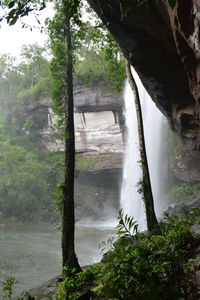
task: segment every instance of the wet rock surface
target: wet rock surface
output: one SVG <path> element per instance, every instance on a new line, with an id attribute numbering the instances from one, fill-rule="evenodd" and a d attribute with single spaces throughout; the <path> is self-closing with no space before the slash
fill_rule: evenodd
<path id="1" fill-rule="evenodd" d="M 88 0 L 99 15 L 108 28 L 117 40 L 124 54 L 137 71 L 145 87 L 161 111 L 167 116 L 170 121 L 172 126 L 186 136 L 188 134 L 187 129 L 183 132 L 183 125 L 186 120 L 190 123 L 195 121 L 194 111 L 195 99 L 199 100 L 199 89 L 198 80 L 193 77 L 197 72 L 199 61 L 199 38 L 197 33 L 199 26 L 199 13 L 196 6 L 196 1 L 189 0 L 183 3 L 181 0 L 177 1 L 176 7 L 172 10 L 167 1 L 154 1 L 148 8 L 144 8 L 140 13 L 136 13 L 135 6 L 137 1 L 122 1 L 104 0 Z M 188 51 L 182 51 L 178 41 L 177 36 L 182 36 L 186 40 Z M 186 67 L 187 63 L 187 58 L 190 62 L 192 55 L 196 59 L 193 63 L 191 68 L 196 70 L 188 72 Z M 124 12 L 129 8 L 131 8 L 127 14 Z M 192 88 L 190 82 L 194 83 Z M 190 31 L 188 33 L 188 23 Z M 196 92 L 193 92 L 194 88 Z"/>
<path id="2" fill-rule="evenodd" d="M 53 300 L 56 300 L 56 297 L 55 292 L 57 288 L 58 282 L 58 281 L 61 276 L 58 276 L 44 283 L 37 287 L 32 289 L 29 291 L 30 295 L 33 299 L 34 300 L 48 300 L 49 298 Z M 18 298 L 19 297 L 14 297 L 13 300 L 17 300 Z"/>
<path id="3" fill-rule="evenodd" d="M 122 168 L 116 169 L 101 169 L 95 170 L 88 172 L 80 172 L 78 176 L 75 181 L 75 203 L 76 217 L 79 222 L 85 219 L 89 219 L 105 221 L 109 219 L 115 219 L 118 213 L 120 200 L 120 190 L 122 174 Z"/>
<path id="4" fill-rule="evenodd" d="M 198 197 L 196 198 L 191 200 L 187 200 L 183 199 L 183 201 L 174 204 L 169 206 L 167 210 L 165 212 L 169 214 L 171 216 L 175 216 L 183 214 L 185 208 L 187 210 L 188 208 L 191 209 L 199 208 L 200 206 L 200 197 Z"/>
<path id="5" fill-rule="evenodd" d="M 184 159 L 195 162 L 193 158 L 200 148 L 199 129 L 200 124 L 199 116 L 200 106 L 199 106 L 200 94 L 200 5 L 198 0 L 177 0 L 174 9 L 169 5 L 169 1 L 163 0 L 153 0 L 149 6 L 142 9 L 138 13 L 136 5 L 138 1 L 134 0 L 128 0 L 124 1 L 116 0 L 87 0 L 91 5 L 111 32 L 115 37 L 125 56 L 134 67 L 148 92 L 158 107 L 167 118 L 171 126 L 182 138 L 183 146 L 187 148 L 187 152 Z M 195 174 L 195 178 L 200 178 L 200 170 Z"/>

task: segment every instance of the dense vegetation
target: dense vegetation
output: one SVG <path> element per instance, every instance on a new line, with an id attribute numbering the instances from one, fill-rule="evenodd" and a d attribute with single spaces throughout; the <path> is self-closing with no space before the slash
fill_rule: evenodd
<path id="1" fill-rule="evenodd" d="M 1 55 L 0 60 L 0 70 L 1 74 L 0 81 L 0 109 L 1 113 L 0 118 L 0 161 L 1 169 L 0 173 L 1 177 L 0 192 L 0 205 L 1 219 L 12 217 L 14 220 L 33 221 L 42 218 L 47 219 L 49 215 L 53 210 L 50 204 L 53 198 L 53 190 L 58 179 L 58 170 L 51 168 L 54 163 L 52 159 L 44 149 L 39 148 L 36 142 L 38 137 L 35 131 L 36 123 L 30 118 L 24 119 L 24 124 L 20 124 L 20 121 L 14 115 L 27 104 L 40 100 L 49 95 L 49 88 L 48 84 L 49 72 L 48 62 L 45 56 L 45 49 L 36 45 L 22 46 L 21 57 L 17 63 L 17 59 L 8 55 Z"/>
<path id="2" fill-rule="evenodd" d="M 29 221 L 36 221 L 42 217 L 44 221 L 48 219 L 53 210 L 50 204 L 53 198 L 53 192 L 56 183 L 60 179 L 59 168 L 61 167 L 54 159 L 54 154 L 49 155 L 46 151 L 39 150 L 29 141 L 30 136 L 18 136 L 13 134 L 8 134 L 8 129 L 5 122 L 1 122 L 1 130 L 7 132 L 6 136 L 1 134 L 0 151 L 0 173 L 1 177 L 0 190 L 0 205 L 1 217 L 2 219 L 11 217 L 15 220 Z"/>
<path id="3" fill-rule="evenodd" d="M 13 57 L 8 54 L 1 55 L 0 60 L 0 72 L 1 76 L 0 81 L 0 101 L 1 109 L 8 110 L 12 109 L 13 111 L 17 107 L 21 105 L 31 103 L 42 99 L 48 96 L 50 91 L 49 72 L 49 61 L 45 58 L 46 54 L 45 48 L 40 47 L 36 44 L 32 44 L 34 45 L 23 46 L 21 50 L 21 54 L 20 58 Z"/>
<path id="4" fill-rule="evenodd" d="M 160 299 L 167 300 L 199 300 L 200 292 L 196 284 L 196 274 L 195 272 L 199 265 L 199 260 L 192 259 L 193 247 L 198 240 L 192 235 L 191 228 L 194 224 L 200 224 L 199 209 L 190 211 L 184 210 L 182 216 L 176 217 L 172 217 L 166 216 L 160 225 L 161 229 L 161 235 L 157 235 L 137 232 L 137 225 L 132 218 L 125 216 L 121 213 L 119 219 L 118 232 L 120 239 L 112 245 L 111 249 L 105 255 L 102 262 L 88 268 L 81 273 L 70 276 L 73 271 L 68 269 L 69 277 L 58 286 L 57 293 L 57 300 L 73 299 L 87 292 L 92 299 L 113 299 L 126 300 L 130 299 L 145 300 L 156 300 Z"/>

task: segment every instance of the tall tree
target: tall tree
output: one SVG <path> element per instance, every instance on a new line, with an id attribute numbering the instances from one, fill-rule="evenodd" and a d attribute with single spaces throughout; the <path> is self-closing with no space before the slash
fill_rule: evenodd
<path id="1" fill-rule="evenodd" d="M 64 131 L 65 135 L 65 170 L 63 192 L 63 209 L 62 240 L 62 244 L 63 266 L 67 266 L 72 267 L 79 271 L 81 270 L 76 257 L 74 247 L 74 228 L 75 224 L 74 207 L 74 182 L 75 160 L 75 147 L 74 124 L 74 111 L 73 88 L 73 62 L 71 28 L 71 15 L 68 3 L 70 1 L 62 0 L 62 7 L 64 19 L 64 32 L 63 30 L 64 38 L 65 62 L 65 79 L 66 87 L 64 91 L 64 101 L 65 123 L 65 127 Z"/>
<path id="2" fill-rule="evenodd" d="M 6 111 L 10 111 L 13 107 L 13 106 L 16 102 L 17 94 L 19 90 L 22 85 L 22 75 L 21 75 L 19 70 L 16 65 L 15 61 L 17 59 L 9 54 L 4 54 L 0 56 L 0 92 L 1 110 L 2 112 L 2 108 Z"/>
<path id="3" fill-rule="evenodd" d="M 23 73 L 26 74 L 27 80 L 26 78 L 27 82 L 25 84 L 25 89 L 31 88 L 35 85 L 39 78 L 46 76 L 48 72 L 48 68 L 47 59 L 45 59 L 45 53 L 46 49 L 45 48 L 40 46 L 36 43 L 35 44 L 27 45 L 23 45 L 21 49 L 21 55 L 22 61 L 20 65 Z"/>
<path id="4" fill-rule="evenodd" d="M 153 233 L 158 234 L 160 233 L 160 229 L 158 223 L 155 213 L 154 206 L 153 195 L 151 185 L 150 176 L 147 157 L 146 150 L 144 132 L 142 114 L 141 105 L 137 86 L 134 78 L 132 74 L 129 62 L 126 62 L 126 67 L 127 77 L 130 85 L 133 92 L 135 103 L 137 119 L 138 129 L 139 143 L 139 147 L 141 159 L 142 171 L 143 175 L 142 188 L 142 192 L 146 211 L 147 225 L 148 230 Z"/>
<path id="5" fill-rule="evenodd" d="M 74 182 L 75 160 L 75 147 L 74 124 L 74 115 L 73 86 L 73 57 L 72 34 L 72 19 L 77 14 L 79 1 L 63 0 L 61 3 L 57 4 L 56 9 L 57 12 L 54 20 L 49 22 L 49 30 L 52 48 L 54 57 L 52 61 L 51 68 L 53 83 L 53 92 L 54 108 L 60 115 L 63 121 L 62 126 L 64 129 L 65 157 L 65 167 L 64 182 L 62 186 L 62 202 L 61 206 L 62 220 L 62 263 L 63 267 L 75 268 L 77 272 L 81 270 L 75 253 L 74 240 L 75 223 L 74 208 Z"/>

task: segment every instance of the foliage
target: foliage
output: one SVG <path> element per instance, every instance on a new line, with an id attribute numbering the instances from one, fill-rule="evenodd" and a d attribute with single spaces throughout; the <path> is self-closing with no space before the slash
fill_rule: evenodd
<path id="1" fill-rule="evenodd" d="M 83 21 L 81 17 L 81 6 L 76 10 L 78 11 L 76 19 L 72 23 L 73 60 L 74 62 L 74 77 L 76 83 L 88 84 L 92 84 L 100 79 L 109 82 L 118 92 L 122 89 L 124 78 L 125 80 L 125 73 L 124 60 L 116 43 L 112 37 L 102 25 L 96 17 L 93 20 L 94 25 L 88 21 Z M 52 90 L 52 97 L 58 114 L 62 112 L 57 109 L 61 104 L 58 99 L 62 99 L 62 95 L 65 84 L 63 80 L 64 76 L 63 70 L 65 53 L 63 45 L 64 41 L 62 35 L 64 22 L 62 12 L 57 4 L 57 14 L 52 21 L 48 20 L 48 31 L 50 39 L 51 49 L 54 57 L 51 62 Z"/>
<path id="2" fill-rule="evenodd" d="M 59 285 L 56 292 L 57 298 L 57 300 L 63 300 L 67 299 L 72 300 L 80 296 L 83 289 L 84 288 L 86 288 L 89 281 L 88 273 L 84 272 L 77 273 L 76 269 L 71 269 L 65 266 L 64 271 L 66 275 L 66 279 L 61 283 Z"/>
<path id="3" fill-rule="evenodd" d="M 22 86 L 22 78 L 21 74 L 19 70 L 15 64 L 15 58 L 8 54 L 0 55 L 0 95 L 1 109 L 8 110 L 10 110 L 12 107 L 16 102 L 16 95 L 19 91 Z"/>
<path id="4" fill-rule="evenodd" d="M 96 273 L 98 278 L 95 286 L 93 290 L 97 295 L 111 299 L 136 299 L 140 300 L 147 299 L 151 300 L 164 299 L 197 299 L 198 295 L 198 291 L 194 287 L 194 274 L 185 274 L 185 266 L 190 256 L 190 246 L 192 239 L 190 228 L 195 221 L 193 217 L 175 217 L 167 220 L 161 225 L 162 235 L 157 235 L 137 233 L 134 245 L 126 236 L 130 232 L 125 230 L 124 236 L 115 244 L 106 257 L 105 263 L 99 266 L 99 270 Z M 125 224 L 125 218 L 120 222 Z"/>
<path id="5" fill-rule="evenodd" d="M 24 45 L 21 50 L 21 56 L 22 60 L 17 68 L 21 71 L 20 72 L 22 79 L 23 87 L 18 93 L 18 99 L 19 103 L 31 103 L 43 99 L 48 96 L 49 96 L 50 90 L 49 64 L 49 61 L 45 58 L 46 50 L 44 47 L 41 47 L 36 44 L 28 45 L 28 46 Z"/>
<path id="6" fill-rule="evenodd" d="M 42 150 L 38 151 L 37 147 L 30 143 L 30 135 L 24 136 L 17 136 L 16 132 L 12 132 L 13 128 L 10 129 L 5 118 L 0 118 L 0 174 L 1 178 L 0 187 L 0 210 L 5 218 L 13 217 L 25 221 L 30 221 L 37 215 L 39 216 L 45 213 L 44 218 L 48 219 L 48 212 L 52 212 L 51 203 L 53 196 L 53 191 L 56 185 L 61 179 L 63 175 L 63 165 L 62 154 L 53 153 L 49 155 L 49 153 Z M 29 130 L 33 126 L 31 119 L 26 122 Z"/>
<path id="7" fill-rule="evenodd" d="M 82 25 L 84 31 L 85 27 L 85 35 L 81 37 L 82 43 L 81 47 L 76 51 L 75 62 L 75 81 L 79 83 L 84 83 L 90 85 L 95 83 L 100 80 L 105 81 L 119 93 L 122 89 L 126 75 L 125 74 L 125 61 L 118 46 L 116 42 L 112 36 L 103 25 L 99 21 L 96 16 L 94 16 L 95 26 L 88 22 Z"/>
<path id="8" fill-rule="evenodd" d="M 142 1 L 137 1 L 137 3 L 135 5 L 134 10 L 136 15 L 140 15 L 144 13 L 145 11 L 149 9 L 150 5 L 149 4 L 149 0 L 144 0 Z"/>
<path id="9" fill-rule="evenodd" d="M 33 1 L 29 0 L 24 1 L 12 0 L 2 0 L 0 4 L 5 10 L 4 14 L 0 16 L 0 22 L 4 19 L 6 20 L 9 25 L 13 25 L 22 17 L 26 16 L 30 13 L 34 11 L 35 12 L 35 16 L 38 21 L 39 25 L 40 23 L 36 16 L 36 12 L 46 7 L 46 1 L 42 0 Z M 25 27 L 25 24 L 23 24 L 23 27 Z"/>
<path id="10" fill-rule="evenodd" d="M 198 295 L 195 289 L 192 281 L 195 278 L 189 277 L 184 271 L 185 265 L 188 260 L 190 250 L 188 247 L 192 239 L 190 231 L 190 228 L 194 221 L 189 218 L 178 217 L 176 218 L 167 219 L 167 222 L 162 224 L 162 236 L 146 235 L 137 233 L 137 239 L 135 244 L 130 243 L 130 240 L 124 236 L 114 245 L 106 259 L 106 262 L 90 267 L 81 274 L 84 279 L 86 274 L 90 274 L 90 283 L 94 286 L 93 290 L 95 293 L 94 299 L 98 298 L 98 295 L 102 297 L 106 297 L 110 299 L 136 299 L 140 300 L 147 299 L 151 300 L 164 299 L 197 299 Z M 69 292 L 71 288 L 75 288 L 76 292 L 82 288 L 86 284 L 76 286 L 76 280 L 73 276 L 67 283 L 67 291 Z M 63 286 L 61 299 L 65 299 L 66 292 Z"/>
<path id="11" fill-rule="evenodd" d="M 24 127 L 26 130 L 33 130 L 35 127 L 35 123 L 32 117 L 30 116 L 28 117 L 27 117 L 25 122 Z"/>
<path id="12" fill-rule="evenodd" d="M 175 7 L 177 0 L 168 0 L 168 2 L 171 8 L 173 9 Z"/>
<path id="13" fill-rule="evenodd" d="M 125 234 L 132 238 L 133 238 L 133 236 L 137 234 L 138 230 L 138 225 L 136 221 L 134 221 L 133 217 L 129 216 L 126 214 L 124 218 L 124 214 L 122 209 L 121 209 L 118 216 L 119 222 L 117 226 L 118 232 L 117 230 L 117 234 L 120 236 L 123 236 Z"/>
<path id="14" fill-rule="evenodd" d="M 57 212 L 59 212 L 61 215 L 63 211 L 63 194 L 64 182 L 61 182 L 57 184 L 55 188 L 54 195 L 55 196 L 52 202 L 52 203 L 54 206 Z"/>
<path id="15" fill-rule="evenodd" d="M 13 293 L 13 286 L 18 282 L 15 277 L 11 276 L 7 276 L 4 281 L 3 284 L 3 291 L 4 293 L 3 300 L 10 300 Z"/>
<path id="16" fill-rule="evenodd" d="M 3 296 L 3 300 L 11 300 L 11 298 L 13 294 L 13 288 L 18 282 L 18 281 L 15 277 L 11 276 L 7 276 L 4 281 L 3 284 L 3 290 L 4 294 Z M 19 300 L 25 300 L 29 299 L 30 300 L 34 300 L 34 298 L 30 295 L 29 291 L 25 290 L 23 291 L 22 291 L 19 298 L 16 299 Z"/>
<path id="17" fill-rule="evenodd" d="M 174 132 L 170 131 L 169 144 L 169 155 L 171 160 L 174 160 L 176 157 L 180 149 L 181 145 L 180 137 L 177 136 Z"/>
<path id="18" fill-rule="evenodd" d="M 49 77 L 45 77 L 47 78 L 42 78 L 33 86 L 28 89 L 24 89 L 20 91 L 19 92 L 17 96 L 20 104 L 27 104 L 42 100 L 49 96 L 50 91 L 50 81 Z"/>
<path id="19" fill-rule="evenodd" d="M 177 185 L 173 186 L 173 187 L 170 193 L 173 199 L 173 200 L 178 201 L 183 201 L 192 199 L 196 197 L 200 192 L 200 184 L 196 184 L 192 185 L 185 183 L 184 183 Z"/>
<path id="20" fill-rule="evenodd" d="M 12 113 L 20 110 L 19 106 L 27 104 L 45 97 L 49 95 L 49 63 L 45 57 L 45 49 L 35 44 L 31 45 L 23 46 L 21 52 L 21 60 L 16 62 L 16 58 L 9 55 L 2 55 L 0 58 L 0 106 L 3 117 L 0 114 L 0 164 L 1 168 L 0 173 L 1 177 L 0 190 L 0 210 L 3 215 L 3 219 L 12 217 L 19 220 L 26 221 L 35 221 L 41 218 L 48 220 L 49 216 L 52 212 L 51 202 L 53 198 L 53 191 L 56 185 L 63 175 L 63 163 L 62 159 L 58 159 L 57 153 L 49 154 L 38 147 L 38 137 L 35 130 L 38 125 L 34 119 L 30 116 L 26 118 L 24 124 L 20 124 L 19 120 L 15 120 Z M 25 134 L 24 129 L 30 133 Z"/>
<path id="21" fill-rule="evenodd" d="M 140 178 L 136 185 L 137 189 L 137 191 L 141 196 L 144 201 L 144 182 L 143 178 Z M 142 161 L 140 161 L 140 162 L 142 166 Z"/>
<path id="22" fill-rule="evenodd" d="M 108 241 L 103 241 L 99 244 L 98 249 L 100 249 L 100 253 L 104 256 L 106 256 L 106 253 L 113 247 L 114 241 L 114 237 L 111 237 L 106 240 Z"/>
<path id="23" fill-rule="evenodd" d="M 82 53 L 82 59 L 78 60 L 78 58 L 75 63 L 75 83 L 89 85 L 95 84 L 96 82 L 100 80 L 101 81 L 105 79 L 105 74 L 104 72 L 105 66 L 104 66 L 106 62 L 102 52 L 102 54 L 97 53 L 93 50 L 91 49 L 86 51 L 84 50 L 85 53 Z"/>
<path id="24" fill-rule="evenodd" d="M 53 57 L 50 64 L 51 84 L 51 94 L 53 102 L 53 106 L 54 110 L 58 115 L 62 116 L 64 113 L 64 95 L 70 82 L 66 83 L 66 77 L 68 73 L 66 70 L 67 56 L 70 52 L 66 53 L 66 26 L 65 22 L 64 9 L 67 12 L 70 24 L 70 28 L 73 41 L 70 55 L 74 56 L 75 51 L 76 47 L 76 41 L 75 36 L 72 32 L 76 30 L 76 36 L 79 36 L 81 25 L 80 15 L 81 1 L 78 0 L 74 1 L 67 1 L 62 3 L 56 2 L 55 8 L 56 14 L 52 20 L 47 20 L 47 28 L 49 36 L 51 50 Z"/>
<path id="25" fill-rule="evenodd" d="M 34 300 L 35 298 L 36 297 L 32 297 L 29 292 L 30 291 L 25 290 L 21 292 L 20 298 L 16 299 L 19 300 L 28 300 L 26 299 L 30 300 Z"/>
<path id="26" fill-rule="evenodd" d="M 25 148 L 20 146 L 14 145 L 10 141 L 6 141 L 0 144 L 0 176 L 1 174 L 0 191 L 1 196 L 0 201 L 0 211 L 6 216 L 14 216 L 26 220 L 30 219 L 30 212 L 44 209 L 51 200 L 51 194 L 49 190 L 50 186 L 48 176 L 51 172 L 50 167 L 44 162 L 40 161 L 35 153 L 29 151 Z M 12 204 L 14 200 L 15 205 Z"/>
<path id="27" fill-rule="evenodd" d="M 34 45 L 23 46 L 21 50 L 21 60 L 17 63 L 17 59 L 8 54 L 1 55 L 0 58 L 0 96 L 1 106 L 6 112 L 17 107 L 22 104 L 26 104 L 43 99 L 49 95 L 50 91 L 49 64 L 48 60 L 45 57 L 45 49 L 41 47 L 36 44 L 32 44 Z"/>
<path id="28" fill-rule="evenodd" d="M 119 299 L 124 300 L 129 299 L 146 300 L 156 300 L 160 299 L 167 300 L 176 300 L 181 299 L 194 300 L 199 299 L 200 292 L 195 285 L 195 269 L 194 265 L 195 261 L 191 259 L 193 238 L 190 230 L 192 225 L 200 222 L 200 210 L 184 211 L 183 216 L 174 217 L 170 217 L 166 215 L 164 220 L 160 223 L 162 235 L 156 235 L 144 233 L 139 233 L 135 229 L 135 222 L 121 211 L 119 215 L 119 221 L 120 237 L 118 241 L 114 243 L 102 262 L 91 266 L 80 273 L 67 278 L 66 282 L 61 283 L 57 291 L 58 300 L 71 299 L 81 295 L 84 287 L 90 287 L 94 293 L 91 299 Z M 132 232 L 134 232 L 134 239 L 132 239 Z"/>
<path id="29" fill-rule="evenodd" d="M 55 112 L 59 115 L 63 114 L 62 113 L 63 97 L 63 91 L 65 88 L 64 73 L 65 59 L 64 61 L 65 56 L 63 44 L 64 43 L 63 36 L 63 22 L 64 24 L 63 16 L 61 12 L 57 12 L 57 14 L 55 15 L 53 20 L 48 20 L 48 32 L 50 40 L 51 46 L 51 50 L 53 55 L 53 59 L 51 60 L 50 67 L 51 79 L 52 83 L 51 90 L 51 95 L 53 102 L 54 107 L 54 112 Z"/>

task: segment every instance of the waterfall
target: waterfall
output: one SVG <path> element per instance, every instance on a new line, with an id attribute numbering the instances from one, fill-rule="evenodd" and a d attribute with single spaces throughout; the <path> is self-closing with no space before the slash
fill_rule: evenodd
<path id="1" fill-rule="evenodd" d="M 125 116 L 127 132 L 126 149 L 124 161 L 123 179 L 121 191 L 121 206 L 126 214 L 133 216 L 138 223 L 141 231 L 146 229 L 145 211 L 143 201 L 141 196 L 137 191 L 137 183 L 142 177 L 142 171 L 139 163 L 140 159 L 138 138 L 137 121 L 133 93 L 127 81 L 124 92 L 125 106 Z M 161 200 L 160 181 L 162 176 L 160 176 L 161 160 L 161 132 L 164 118 L 163 116 L 154 103 L 143 86 L 137 74 L 132 67 L 132 73 L 135 79 L 138 88 L 142 109 L 145 138 L 147 155 L 149 166 L 155 209 L 157 217 L 161 217 L 164 205 Z"/>

